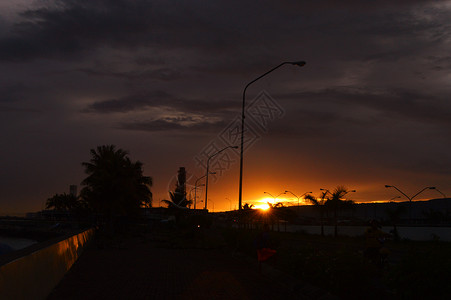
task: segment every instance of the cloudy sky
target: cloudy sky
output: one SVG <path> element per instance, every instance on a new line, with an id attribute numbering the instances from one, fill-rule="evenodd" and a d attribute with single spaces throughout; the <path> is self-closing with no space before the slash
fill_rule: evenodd
<path id="1" fill-rule="evenodd" d="M 357 201 L 389 200 L 398 195 L 396 190 L 384 188 L 385 184 L 393 184 L 410 196 L 427 186 L 435 186 L 447 196 L 451 194 L 451 1 L 350 1 L 244 1 L 55 0 L 0 0 L 0 119 L 1 125 L 0 214 L 41 210 L 46 199 L 57 193 L 68 192 L 71 184 L 79 185 L 85 175 L 81 163 L 90 159 L 89 150 L 99 145 L 112 144 L 129 151 L 131 159 L 143 161 L 145 174 L 153 177 L 154 204 L 167 197 L 167 191 L 175 188 L 174 176 L 181 165 L 188 170 L 190 192 L 197 178 L 204 176 L 206 158 L 225 147 L 238 144 L 243 89 L 247 83 L 283 62 L 304 60 L 307 64 L 302 67 L 286 64 L 251 85 L 246 91 L 246 142 L 244 162 L 243 202 L 253 203 L 270 193 L 274 196 L 286 190 L 298 195 L 308 192 L 318 195 L 320 188 L 332 189 L 339 184 L 358 191 L 350 198 Z M 235 208 L 238 202 L 239 156 L 235 150 L 227 149 L 210 160 L 210 169 L 217 173 L 210 178 L 208 190 L 208 208 L 216 211 Z M 426 190 L 417 199 L 442 198 L 438 191 Z M 199 202 L 204 196 L 204 190 L 198 189 Z"/>

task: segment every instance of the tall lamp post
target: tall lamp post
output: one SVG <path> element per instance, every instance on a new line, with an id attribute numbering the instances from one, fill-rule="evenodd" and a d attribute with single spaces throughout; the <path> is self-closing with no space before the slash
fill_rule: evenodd
<path id="1" fill-rule="evenodd" d="M 324 191 L 324 195 L 328 194 L 327 193 L 331 194 L 331 193 L 328 189 L 320 188 L 321 191 Z"/>
<path id="2" fill-rule="evenodd" d="M 443 198 L 446 198 L 446 195 L 439 190 L 435 187 L 432 188 L 435 190 L 443 196 Z"/>
<path id="3" fill-rule="evenodd" d="M 198 184 L 197 186 L 198 181 L 206 177 L 207 175 L 208 174 L 204 175 L 200 177 L 195 181 L 195 185 L 194 190 L 195 188 L 195 194 L 194 209 L 196 209 L 197 191 L 197 187 L 206 185 L 204 184 L 198 186 Z M 210 174 L 216 174 L 216 172 L 210 172 Z"/>
<path id="4" fill-rule="evenodd" d="M 243 91 L 242 100 L 242 106 L 241 129 L 241 138 L 240 161 L 240 167 L 239 190 L 239 211 L 243 210 L 242 209 L 242 192 L 243 172 L 243 156 L 244 148 L 243 150 L 244 143 L 244 139 L 245 117 L 245 97 L 247 88 L 253 83 L 257 81 L 272 72 L 284 65 L 287 64 L 295 65 L 301 67 L 307 64 L 303 61 L 296 61 L 294 62 L 284 62 L 282 63 L 253 80 L 246 85 Z"/>
<path id="5" fill-rule="evenodd" d="M 197 188 L 203 186 L 205 186 L 205 184 L 202 184 L 198 185 L 194 185 L 196 186 L 192 188 L 190 192 L 190 194 L 193 189 L 195 191 L 194 202 L 193 200 L 194 208 L 195 210 L 196 208 L 197 192 Z"/>
<path id="6" fill-rule="evenodd" d="M 385 185 L 386 188 L 393 188 L 395 189 L 403 195 L 409 200 L 409 214 L 410 222 L 412 222 L 412 200 L 421 193 L 427 189 L 437 189 L 434 187 L 426 187 L 421 190 L 411 197 L 408 196 L 403 192 L 395 186 L 393 185 Z"/>
<path id="7" fill-rule="evenodd" d="M 270 193 L 265 191 L 264 193 L 265 193 L 271 196 L 274 200 L 273 199 L 273 203 L 274 205 L 276 200 L 280 195 L 285 194 L 287 193 L 285 192 L 283 192 L 279 194 L 275 197 Z"/>
<path id="8" fill-rule="evenodd" d="M 299 199 L 306 195 L 306 194 L 313 193 L 311 192 L 306 192 L 300 196 L 298 197 L 297 195 L 290 191 L 286 190 L 285 193 L 290 193 L 297 198 L 298 202 L 298 208 L 299 206 Z"/>
<path id="9" fill-rule="evenodd" d="M 210 160 L 217 155 L 226 150 L 230 148 L 235 149 L 239 148 L 237 147 L 239 146 L 227 146 L 213 154 L 214 155 L 209 156 L 207 160 L 207 171 L 205 177 L 206 175 L 205 192 L 205 211 L 207 208 L 207 202 L 208 184 L 209 166 Z"/>

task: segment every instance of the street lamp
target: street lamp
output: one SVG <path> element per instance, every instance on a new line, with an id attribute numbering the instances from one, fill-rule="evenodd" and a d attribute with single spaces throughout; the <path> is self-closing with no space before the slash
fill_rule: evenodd
<path id="1" fill-rule="evenodd" d="M 205 192 L 205 211 L 207 208 L 207 202 L 208 184 L 209 166 L 210 160 L 214 157 L 227 149 L 232 148 L 232 149 L 236 149 L 239 147 L 237 146 L 227 146 L 212 155 L 208 157 L 207 162 L 207 171 L 205 177 L 206 175 Z"/>
<path id="2" fill-rule="evenodd" d="M 286 194 L 286 192 L 283 192 L 279 194 L 275 197 L 270 193 L 268 192 L 263 192 L 271 196 L 274 200 L 273 199 L 273 204 L 275 204 L 275 200 L 278 199 L 276 198 L 283 194 Z"/>
<path id="3" fill-rule="evenodd" d="M 196 209 L 197 192 L 197 188 L 203 186 L 205 186 L 205 184 L 201 184 L 199 185 L 195 184 L 195 185 L 190 191 L 190 196 L 193 189 L 195 191 L 195 195 L 193 203 L 194 203 L 194 209 Z M 197 184 L 197 181 L 196 182 Z"/>
<path id="4" fill-rule="evenodd" d="M 244 141 L 245 107 L 245 97 L 247 88 L 253 83 L 284 65 L 287 64 L 295 65 L 301 67 L 307 64 L 303 61 L 296 61 L 294 62 L 284 62 L 282 63 L 253 80 L 246 85 L 243 91 L 242 102 L 242 106 L 241 129 L 241 138 L 240 161 L 240 167 L 239 190 L 239 211 L 243 210 L 242 209 L 242 193 L 243 171 L 243 151 Z"/>
<path id="5" fill-rule="evenodd" d="M 327 189 L 320 188 L 321 191 L 324 191 L 325 194 L 330 193 L 331 194 L 329 190 Z"/>
<path id="6" fill-rule="evenodd" d="M 446 198 L 446 195 L 439 190 L 435 187 L 430 188 L 435 190 L 443 196 L 443 198 Z"/>
<path id="7" fill-rule="evenodd" d="M 293 192 L 286 190 L 285 193 L 290 193 L 296 197 L 298 201 L 298 208 L 299 206 L 299 199 L 306 195 L 306 194 L 313 193 L 311 192 L 306 192 L 300 196 L 299 197 L 294 194 Z"/>
<path id="8" fill-rule="evenodd" d="M 194 209 L 196 209 L 197 191 L 198 184 L 197 186 L 198 181 L 206 177 L 207 175 L 207 174 L 205 175 L 204 175 L 198 178 L 195 182 L 195 194 Z M 216 174 L 216 172 L 210 172 L 209 174 Z M 199 186 L 203 186 L 206 184 L 203 184 Z"/>
<path id="9" fill-rule="evenodd" d="M 409 200 L 409 217 L 411 222 L 412 220 L 412 200 L 421 193 L 427 189 L 433 189 L 438 190 L 434 187 L 426 187 L 421 190 L 411 197 L 408 196 L 403 192 L 395 186 L 393 185 L 385 185 L 385 188 L 393 188 L 395 189 L 403 195 Z"/>

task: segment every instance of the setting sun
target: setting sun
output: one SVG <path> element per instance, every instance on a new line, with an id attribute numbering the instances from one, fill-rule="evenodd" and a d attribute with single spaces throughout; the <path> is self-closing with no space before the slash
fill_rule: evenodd
<path id="1" fill-rule="evenodd" d="M 268 203 L 261 203 L 254 205 L 254 208 L 257 209 L 264 210 L 268 210 L 270 207 Z"/>
<path id="2" fill-rule="evenodd" d="M 274 200 L 274 199 L 266 197 L 267 198 L 262 198 L 253 203 L 253 208 L 263 210 L 268 210 L 270 207 L 269 203 L 273 202 Z"/>

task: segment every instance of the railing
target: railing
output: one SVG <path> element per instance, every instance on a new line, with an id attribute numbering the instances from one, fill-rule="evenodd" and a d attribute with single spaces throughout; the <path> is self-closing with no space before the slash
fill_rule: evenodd
<path id="1" fill-rule="evenodd" d="M 79 257 L 86 246 L 93 236 L 95 229 L 90 229 L 50 244 L 44 243 L 40 249 L 35 249 L 21 257 L 6 263 L 0 266 L 0 299 L 45 299 Z"/>

